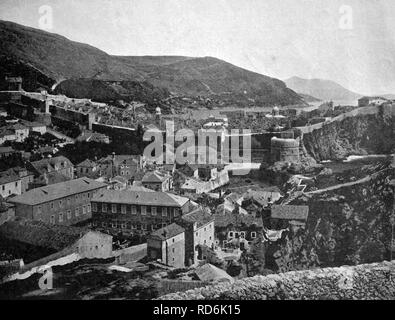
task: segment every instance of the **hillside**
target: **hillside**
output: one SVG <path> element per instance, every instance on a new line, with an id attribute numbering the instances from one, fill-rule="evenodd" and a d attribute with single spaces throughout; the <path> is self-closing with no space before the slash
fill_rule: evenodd
<path id="1" fill-rule="evenodd" d="M 366 179 L 356 180 L 354 184 L 345 184 L 336 189 L 317 193 L 306 194 L 295 200 L 291 204 L 310 206 L 306 229 L 290 233 L 285 241 L 270 246 L 267 253 L 272 268 L 277 268 L 281 272 L 318 267 L 329 267 L 364 263 L 379 262 L 389 257 L 389 245 L 391 241 L 391 231 L 390 218 L 393 208 L 394 192 L 387 182 L 395 177 L 395 169 L 391 164 L 391 160 L 386 160 L 382 163 L 378 163 L 364 168 Z M 350 171 L 349 176 L 355 173 Z"/>
<path id="2" fill-rule="evenodd" d="M 286 105 L 293 104 L 304 104 L 303 100 L 293 91 L 288 88 L 282 81 L 243 69 L 221 60 L 210 57 L 197 58 L 174 56 L 168 57 L 142 56 L 138 57 L 128 56 L 112 56 L 100 50 L 89 45 L 71 41 L 62 36 L 4 21 L 0 21 L 0 59 L 7 62 L 0 69 L 1 73 L 13 73 L 13 65 L 18 64 L 30 69 L 34 68 L 40 76 L 46 79 L 45 81 L 36 81 L 36 76 L 21 72 L 28 86 L 25 90 L 31 90 L 40 86 L 49 88 L 52 84 L 68 79 L 76 79 L 80 78 L 102 80 L 135 81 L 150 83 L 154 86 L 164 88 L 176 95 L 193 96 L 207 96 L 235 95 L 239 98 L 241 94 L 246 101 L 254 101 L 257 105 L 274 104 Z"/>
<path id="3" fill-rule="evenodd" d="M 343 87 L 335 82 L 330 80 L 314 79 L 305 79 L 297 77 L 293 77 L 285 80 L 286 85 L 293 90 L 297 92 L 315 97 L 322 100 L 356 100 L 362 96 Z"/>
<path id="4" fill-rule="evenodd" d="M 303 133 L 303 143 L 308 155 L 319 161 L 326 160 L 340 160 L 345 158 L 350 155 L 383 154 L 392 154 L 395 150 L 395 110 L 393 105 L 387 105 L 371 109 L 376 112 L 368 113 L 366 108 L 361 111 L 351 112 L 349 117 L 339 117 L 339 119 L 323 125 L 315 130 Z"/>

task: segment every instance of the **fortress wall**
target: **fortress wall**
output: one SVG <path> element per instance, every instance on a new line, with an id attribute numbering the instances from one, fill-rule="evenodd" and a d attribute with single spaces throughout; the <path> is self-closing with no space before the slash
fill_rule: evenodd
<path id="1" fill-rule="evenodd" d="M 184 292 L 174 293 L 159 297 L 162 300 L 209 300 L 213 299 L 236 300 L 302 299 L 395 299 L 395 261 L 352 266 L 346 266 L 335 268 L 329 268 L 290 272 L 265 276 L 257 276 L 236 281 L 233 283 L 223 283 L 195 289 Z"/>

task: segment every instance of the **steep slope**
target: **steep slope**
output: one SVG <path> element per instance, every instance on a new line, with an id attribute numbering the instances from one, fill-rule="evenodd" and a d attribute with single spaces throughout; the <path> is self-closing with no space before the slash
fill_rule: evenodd
<path id="1" fill-rule="evenodd" d="M 268 255 L 274 257 L 273 265 L 281 272 L 292 270 L 312 268 L 320 266 L 326 267 L 376 262 L 388 259 L 391 240 L 391 230 L 390 217 L 394 209 L 394 192 L 388 182 L 395 177 L 395 169 L 391 164 L 391 160 L 364 168 L 367 178 L 353 184 L 342 186 L 334 190 L 311 194 L 307 194 L 292 202 L 292 204 L 309 206 L 309 213 L 306 228 L 290 233 L 284 241 L 273 245 L 269 248 Z"/>
<path id="2" fill-rule="evenodd" d="M 335 82 L 330 80 L 314 79 L 305 79 L 297 77 L 293 77 L 285 80 L 286 85 L 293 90 L 300 93 L 310 95 L 319 99 L 324 100 L 355 100 L 362 96 L 343 87 Z"/>
<path id="3" fill-rule="evenodd" d="M 389 154 L 395 152 L 395 106 L 390 105 L 375 107 L 376 113 L 366 114 L 356 112 L 347 117 L 324 124 L 319 128 L 303 134 L 303 142 L 308 154 L 318 161 L 325 160 L 340 160 L 350 155 L 379 154 Z M 367 108 L 359 110 L 367 111 Z"/>
<path id="4" fill-rule="evenodd" d="M 164 87 L 177 95 L 201 96 L 242 95 L 245 100 L 253 99 L 259 104 L 277 103 L 282 105 L 291 104 L 305 104 L 301 98 L 281 81 L 243 69 L 226 62 L 211 57 L 195 58 L 175 56 L 171 57 L 160 57 L 148 56 L 144 57 L 112 56 L 98 49 L 88 45 L 71 41 L 62 36 L 23 26 L 10 22 L 0 21 L 0 58 L 8 58 L 7 64 L 19 64 L 31 66 L 50 79 L 52 83 L 68 79 L 86 78 L 105 80 L 145 81 L 159 87 Z M 3 65 L 3 72 L 12 72 L 12 68 Z M 27 74 L 20 74 L 25 77 L 29 77 L 28 82 L 34 82 Z"/>

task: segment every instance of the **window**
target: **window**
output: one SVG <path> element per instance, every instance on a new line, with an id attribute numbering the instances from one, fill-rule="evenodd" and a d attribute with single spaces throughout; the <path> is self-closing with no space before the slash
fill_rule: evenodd
<path id="1" fill-rule="evenodd" d="M 87 196 L 87 198 L 90 198 L 90 193 L 88 191 Z"/>
<path id="2" fill-rule="evenodd" d="M 117 205 L 116 204 L 112 204 L 112 213 L 117 213 Z"/>
<path id="3" fill-rule="evenodd" d="M 55 215 L 51 215 L 50 219 L 50 223 L 53 224 L 55 224 Z"/>
<path id="4" fill-rule="evenodd" d="M 245 238 L 245 232 L 240 232 L 240 238 L 246 239 Z"/>
<path id="5" fill-rule="evenodd" d="M 162 209 L 162 215 L 163 217 L 167 217 L 167 208 L 165 207 L 163 208 Z"/>
<path id="6" fill-rule="evenodd" d="M 234 235 L 233 232 L 229 232 L 229 237 L 232 238 L 233 238 Z"/>
<path id="7" fill-rule="evenodd" d="M 137 213 L 136 206 L 132 206 L 131 209 L 131 213 L 135 215 Z"/>
<path id="8" fill-rule="evenodd" d="M 147 225 L 146 224 L 142 224 L 141 227 L 142 230 L 147 230 Z"/>
<path id="9" fill-rule="evenodd" d="M 18 187 L 18 182 L 15 182 L 15 187 Z"/>
<path id="10" fill-rule="evenodd" d="M 103 203 L 102 206 L 102 212 L 107 212 L 107 204 Z"/>
<path id="11" fill-rule="evenodd" d="M 151 210 L 152 216 L 156 216 L 157 214 L 157 208 L 155 207 L 150 208 L 153 210 Z"/>
<path id="12" fill-rule="evenodd" d="M 92 210 L 95 212 L 97 212 L 97 203 L 92 203 Z"/>
<path id="13" fill-rule="evenodd" d="M 59 200 L 59 206 L 61 209 L 63 205 L 63 201 L 61 200 Z"/>
<path id="14" fill-rule="evenodd" d="M 172 248 L 172 252 L 175 253 L 175 248 Z"/>
<path id="15" fill-rule="evenodd" d="M 256 238 L 256 232 L 251 232 L 251 238 L 254 239 Z"/>
<path id="16" fill-rule="evenodd" d="M 89 203 L 87 206 L 87 213 L 91 213 L 91 206 Z"/>
<path id="17" fill-rule="evenodd" d="M 42 213 L 42 206 L 38 206 L 37 212 L 40 213 Z"/>
<path id="18" fill-rule="evenodd" d="M 67 205 L 70 205 L 71 201 L 71 200 L 70 196 L 68 199 L 67 197 Z"/>
<path id="19" fill-rule="evenodd" d="M 196 233 L 196 237 L 198 237 L 199 233 L 197 231 Z"/>
<path id="20" fill-rule="evenodd" d="M 54 209 L 54 203 L 52 201 L 50 204 L 50 208 L 53 209 Z"/>
<path id="21" fill-rule="evenodd" d="M 77 208 L 79 207 L 75 208 L 75 216 L 78 217 L 79 215 L 79 208 Z"/>
<path id="22" fill-rule="evenodd" d="M 3 185 L 2 188 L 3 191 L 5 191 L 5 185 Z"/>
<path id="23" fill-rule="evenodd" d="M 141 215 L 146 215 L 146 206 L 141 206 Z"/>
<path id="24" fill-rule="evenodd" d="M 122 214 L 126 214 L 126 205 L 121 205 L 121 212 Z"/>
<path id="25" fill-rule="evenodd" d="M 84 204 L 82 208 L 82 213 L 83 215 L 86 214 L 86 207 Z"/>
<path id="26" fill-rule="evenodd" d="M 68 210 L 67 213 L 67 219 L 70 220 L 71 218 L 71 210 Z"/>
<path id="27" fill-rule="evenodd" d="M 127 227 L 126 223 L 122 223 L 121 225 L 121 229 L 126 229 Z"/>
<path id="28" fill-rule="evenodd" d="M 59 223 L 62 223 L 63 221 L 63 213 L 59 213 Z"/>
<path id="29" fill-rule="evenodd" d="M 179 210 L 180 209 L 176 208 L 174 210 L 174 216 L 178 216 L 179 214 Z"/>

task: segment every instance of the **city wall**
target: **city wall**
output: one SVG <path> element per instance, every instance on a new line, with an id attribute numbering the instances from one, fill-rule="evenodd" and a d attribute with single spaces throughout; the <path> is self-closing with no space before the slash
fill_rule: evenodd
<path id="1" fill-rule="evenodd" d="M 208 286 L 187 291 L 169 294 L 160 297 L 161 300 L 206 300 L 213 299 L 236 300 L 307 299 L 321 300 L 334 299 L 395 299 L 395 261 L 352 266 L 346 266 L 335 268 L 329 268 L 290 272 L 265 276 L 257 276 L 236 281 L 233 283 L 224 283 Z"/>

